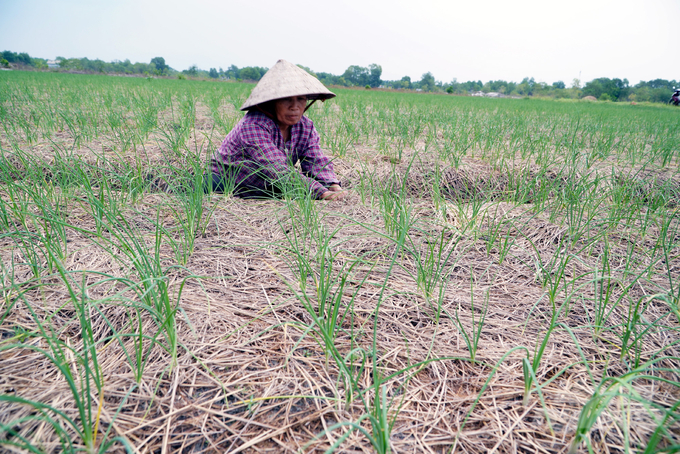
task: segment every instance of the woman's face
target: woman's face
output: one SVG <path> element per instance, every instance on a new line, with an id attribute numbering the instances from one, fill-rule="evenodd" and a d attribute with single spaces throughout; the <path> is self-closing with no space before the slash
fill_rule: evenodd
<path id="1" fill-rule="evenodd" d="M 305 109 L 307 100 L 306 96 L 295 96 L 293 97 L 283 98 L 275 101 L 275 111 L 278 122 L 282 125 L 287 126 L 291 126 L 297 124 L 301 119 Z"/>

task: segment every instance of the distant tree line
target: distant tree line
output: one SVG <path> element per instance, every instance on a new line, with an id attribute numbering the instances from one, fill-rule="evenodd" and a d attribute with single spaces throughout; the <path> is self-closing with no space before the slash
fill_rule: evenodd
<path id="1" fill-rule="evenodd" d="M 340 75 L 323 72 L 315 72 L 306 66 L 298 65 L 327 85 L 347 87 L 383 88 L 399 90 L 409 90 L 466 95 L 478 93 L 494 93 L 511 96 L 529 96 L 576 99 L 588 96 L 607 101 L 667 102 L 674 87 L 680 86 L 680 81 L 659 79 L 643 81 L 631 87 L 627 79 L 598 78 L 582 85 L 580 79 L 574 79 L 568 87 L 562 80 L 550 84 L 527 77 L 518 83 L 500 80 L 484 82 L 480 81 L 458 82 L 455 78 L 450 82 L 437 81 L 431 72 L 424 73 L 419 81 L 412 81 L 408 75 L 398 80 L 382 80 L 382 67 L 374 63 L 366 67 L 351 65 Z M 203 70 L 194 65 L 180 72 L 173 69 L 166 64 L 163 57 L 155 57 L 148 63 L 131 63 L 129 59 L 122 61 L 105 62 L 99 59 L 91 60 L 87 58 L 72 58 L 56 57 L 56 62 L 58 66 L 55 70 L 148 75 L 188 77 L 257 82 L 268 71 L 267 67 L 248 66 L 240 68 L 233 64 L 225 70 L 220 67 Z M 8 67 L 12 66 L 39 69 L 48 69 L 48 61 L 40 58 L 33 58 L 29 54 L 4 51 L 0 54 L 0 67 Z"/>
<path id="2" fill-rule="evenodd" d="M 211 68 L 210 69 L 207 76 L 215 79 L 219 78 L 222 79 L 240 81 L 259 81 L 264 74 L 269 70 L 265 67 L 250 66 L 248 67 L 239 68 L 235 65 L 231 65 L 225 71 L 220 67 L 219 69 Z"/>
<path id="3" fill-rule="evenodd" d="M 5 50 L 0 55 L 0 67 L 8 68 L 12 64 L 22 66 L 32 67 L 38 69 L 44 69 L 48 67 L 45 59 L 30 57 L 28 53 L 17 53 Z"/>
<path id="4" fill-rule="evenodd" d="M 622 101 L 653 102 L 667 102 L 669 99 L 674 87 L 680 86 L 680 81 L 672 80 L 657 79 L 649 81 L 642 81 L 631 87 L 627 79 L 619 79 L 599 78 L 585 84 L 582 91 L 584 96 L 593 96 L 599 100 Z"/>
<path id="5" fill-rule="evenodd" d="M 59 69 L 67 71 L 79 71 L 101 73 L 135 74 L 144 75 L 169 75 L 173 72 L 170 67 L 165 64 L 165 60 L 161 57 L 156 57 L 152 59 L 150 63 L 133 63 L 128 59 L 121 61 L 115 60 L 112 62 L 105 62 L 99 59 L 91 60 L 87 58 L 75 58 L 67 59 L 63 57 L 57 57 L 56 61 L 59 66 Z"/>
<path id="6" fill-rule="evenodd" d="M 587 96 L 593 96 L 599 100 L 612 101 L 667 102 L 674 87 L 680 86 L 680 81 L 659 79 L 647 82 L 643 81 L 631 87 L 627 79 L 598 78 L 582 86 L 580 79 L 574 79 L 569 88 L 562 80 L 549 84 L 527 77 L 518 83 L 501 80 L 484 82 L 476 81 L 459 82 L 455 79 L 448 83 L 436 80 L 431 72 L 424 73 L 419 81 L 412 81 L 408 75 L 398 80 L 381 80 L 382 69 L 380 65 L 372 64 L 366 67 L 352 65 L 341 75 L 319 72 L 315 73 L 307 68 L 303 67 L 325 84 L 352 87 L 387 88 L 399 90 L 412 90 L 428 92 L 445 92 L 451 94 L 495 93 L 511 96 L 535 96 L 555 98 L 581 98 Z"/>
<path id="7" fill-rule="evenodd" d="M 55 60 L 57 66 L 54 70 L 73 71 L 79 71 L 93 73 L 110 73 L 127 74 L 168 75 L 176 71 L 172 70 L 165 62 L 164 58 L 160 57 L 155 57 L 148 63 L 131 63 L 129 59 L 122 61 L 105 62 L 99 59 L 91 60 L 87 58 L 71 58 L 57 57 Z M 48 60 L 40 58 L 32 58 L 26 53 L 16 53 L 9 51 L 3 51 L 0 55 L 0 66 L 9 67 L 12 65 L 22 68 L 48 69 Z"/>
<path id="8" fill-rule="evenodd" d="M 632 87 L 627 79 L 596 78 L 582 86 L 580 79 L 574 79 L 569 88 L 562 80 L 552 83 L 538 82 L 533 78 L 525 78 L 519 83 L 500 80 L 486 82 L 478 81 L 459 82 L 455 79 L 448 83 L 435 80 L 432 74 L 428 72 L 422 76 L 420 81 L 412 82 L 408 76 L 396 81 L 385 81 L 384 86 L 395 89 L 412 89 L 430 92 L 444 92 L 452 94 L 495 93 L 512 96 L 531 96 L 555 98 L 570 98 L 577 99 L 587 96 L 592 96 L 599 100 L 608 101 L 667 102 L 674 88 L 680 86 L 680 81 L 659 79 L 648 81 L 642 81 Z"/>

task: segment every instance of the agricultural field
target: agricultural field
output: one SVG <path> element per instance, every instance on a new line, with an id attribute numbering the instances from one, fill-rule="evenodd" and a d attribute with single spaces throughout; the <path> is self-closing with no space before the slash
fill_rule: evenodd
<path id="1" fill-rule="evenodd" d="M 242 115 L 238 109 L 253 87 L 247 84 L 0 71 L 0 450 L 18 452 L 333 452 L 458 453 L 679 452 L 680 443 L 680 110 L 665 106 L 464 97 L 337 89 L 337 97 L 308 110 L 349 196 L 338 202 L 312 201 L 291 178 L 281 200 L 243 200 L 227 194 L 204 194 L 202 178 L 213 152 Z"/>

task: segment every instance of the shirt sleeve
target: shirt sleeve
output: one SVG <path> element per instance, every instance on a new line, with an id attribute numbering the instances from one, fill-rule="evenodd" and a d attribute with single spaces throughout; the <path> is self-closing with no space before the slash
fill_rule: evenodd
<path id="1" fill-rule="evenodd" d="M 267 130 L 262 124 L 254 124 L 243 130 L 243 143 L 247 146 L 249 158 L 256 167 L 259 178 L 264 178 L 272 182 L 276 182 L 291 172 L 292 170 L 289 164 L 289 160 L 285 153 L 277 147 L 272 139 L 272 132 Z M 307 185 L 308 188 L 318 199 L 327 189 L 318 181 L 306 175 L 302 175 L 303 182 Z"/>
<path id="2" fill-rule="evenodd" d="M 321 184 L 324 188 L 334 184 L 340 184 L 334 170 L 333 164 L 330 158 L 324 154 L 320 147 L 320 138 L 312 123 L 306 147 L 299 155 L 300 163 L 303 174 L 307 177 L 313 179 Z"/>

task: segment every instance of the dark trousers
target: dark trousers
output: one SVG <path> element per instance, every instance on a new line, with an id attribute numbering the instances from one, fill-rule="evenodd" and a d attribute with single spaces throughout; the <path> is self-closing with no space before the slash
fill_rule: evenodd
<path id="1" fill-rule="evenodd" d="M 204 174 L 204 191 L 207 193 L 212 192 L 219 193 L 223 193 L 233 188 L 233 195 L 242 198 L 250 199 L 279 198 L 282 192 L 274 185 L 268 183 L 264 183 L 265 189 L 251 186 L 239 185 L 234 186 L 233 181 L 234 176 L 227 171 L 226 172 L 220 174 L 213 172 L 209 174 Z"/>

